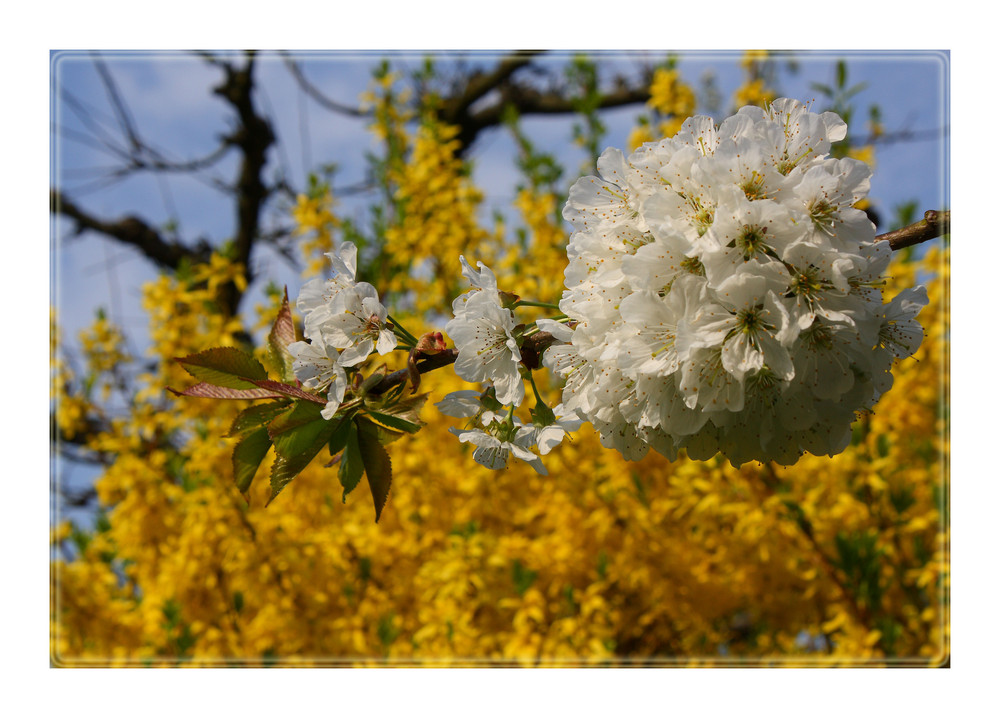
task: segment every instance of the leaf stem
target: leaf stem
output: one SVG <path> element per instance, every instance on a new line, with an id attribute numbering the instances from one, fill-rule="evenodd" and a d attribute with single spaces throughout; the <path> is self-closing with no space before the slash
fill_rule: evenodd
<path id="1" fill-rule="evenodd" d="M 559 306 L 554 304 L 548 303 L 525 300 L 519 300 L 514 304 L 514 308 L 525 307 L 538 307 L 559 310 Z"/>
<path id="2" fill-rule="evenodd" d="M 542 330 L 536 324 L 522 333 L 521 337 L 528 337 L 540 332 Z M 549 318 L 553 321 L 560 323 L 566 323 L 571 321 L 569 317 L 563 314 L 562 314 Z"/>

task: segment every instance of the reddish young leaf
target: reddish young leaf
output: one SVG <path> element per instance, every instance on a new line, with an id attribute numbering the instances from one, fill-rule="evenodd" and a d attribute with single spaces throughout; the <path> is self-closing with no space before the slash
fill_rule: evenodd
<path id="1" fill-rule="evenodd" d="M 282 379 L 289 381 L 294 381 L 293 359 L 288 349 L 288 345 L 297 341 L 296 332 L 289 305 L 286 286 L 282 304 L 268 337 L 268 348 L 270 357 L 276 368 L 280 371 Z"/>
<path id="2" fill-rule="evenodd" d="M 168 391 L 178 396 L 186 396 L 204 398 L 220 399 L 249 400 L 283 398 L 283 394 L 261 388 L 237 389 L 224 387 L 204 382 L 199 383 L 181 391 L 168 387 Z"/>
<path id="3" fill-rule="evenodd" d="M 287 396 L 301 399 L 326 406 L 326 400 L 322 398 L 307 392 L 295 386 L 271 380 L 256 380 L 251 383 L 259 388 Z"/>

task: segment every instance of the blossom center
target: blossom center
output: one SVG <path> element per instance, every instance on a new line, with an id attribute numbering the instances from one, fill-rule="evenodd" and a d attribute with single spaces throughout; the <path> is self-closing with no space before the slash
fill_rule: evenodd
<path id="1" fill-rule="evenodd" d="M 772 250 L 766 240 L 766 236 L 767 228 L 756 225 L 743 225 L 734 241 L 735 247 L 741 251 L 745 261 L 748 261 L 756 255 L 762 255 Z"/>

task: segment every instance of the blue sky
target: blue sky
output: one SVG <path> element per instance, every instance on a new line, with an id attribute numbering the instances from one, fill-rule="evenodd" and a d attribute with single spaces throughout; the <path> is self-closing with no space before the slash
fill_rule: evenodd
<path id="1" fill-rule="evenodd" d="M 88 54 L 58 54 L 53 65 L 55 87 L 54 122 L 66 131 L 56 135 L 53 178 L 65 192 L 94 213 L 112 218 L 131 212 L 157 225 L 177 217 L 182 236 L 223 240 L 233 229 L 232 209 L 223 197 L 204 182 L 181 176 L 143 175 L 96 190 L 94 170 L 110 165 L 108 156 L 74 139 L 86 127 L 59 94 L 63 88 L 85 103 L 114 132 L 111 109 Z M 184 55 L 143 53 L 104 54 L 143 136 L 179 159 L 202 156 L 216 147 L 216 137 L 228 128 L 228 107 L 209 92 L 221 74 L 199 60 Z M 801 53 L 794 56 L 799 66 L 798 73 L 780 72 L 778 86 L 783 95 L 806 100 L 819 97 L 810 82 L 833 83 L 835 61 L 843 56 L 849 60 L 849 84 L 864 83 L 867 88 L 856 96 L 856 123 L 865 121 L 869 104 L 879 104 L 887 130 L 937 131 L 947 125 L 946 88 L 947 65 L 941 53 Z M 272 152 L 268 172 L 282 171 L 296 186 L 303 186 L 306 173 L 320 164 L 334 161 L 340 166 L 335 183 L 349 185 L 364 179 L 363 151 L 375 148 L 362 120 L 332 114 L 304 96 L 281 61 L 273 55 L 260 62 L 260 105 L 275 126 L 282 143 Z M 135 251 L 90 235 L 69 239 L 67 221 L 56 220 L 54 297 L 69 341 L 101 306 L 143 346 L 144 318 L 135 308 L 140 284 L 155 275 L 155 269 Z M 880 148 L 871 194 L 885 218 L 897 203 L 916 200 L 921 211 L 946 205 L 944 165 L 947 137 L 892 144 Z M 517 180 L 514 143 L 507 132 L 500 130 L 485 134 L 470 155 L 476 181 L 486 192 L 485 212 L 508 210 Z M 367 86 L 378 54 L 301 54 L 309 77 L 328 96 L 350 105 Z M 687 82 L 696 83 L 707 72 L 713 72 L 726 107 L 741 78 L 737 53 L 682 53 L 679 68 Z M 570 142 L 571 120 L 566 118 L 526 118 L 525 128 L 538 146 L 563 158 L 569 174 L 587 158 Z M 255 257 L 261 286 L 271 279 L 295 292 L 301 279 L 279 256 L 265 251 Z M 624 147 L 638 109 L 628 108 L 608 113 L 606 146 Z M 600 53 L 602 63 L 626 72 L 652 53 Z M 234 175 L 235 153 L 211 174 L 224 180 Z M 367 198 L 342 203 L 340 210 L 358 217 Z M 400 67 L 415 67 L 421 59 L 419 55 L 400 55 L 395 58 Z"/>

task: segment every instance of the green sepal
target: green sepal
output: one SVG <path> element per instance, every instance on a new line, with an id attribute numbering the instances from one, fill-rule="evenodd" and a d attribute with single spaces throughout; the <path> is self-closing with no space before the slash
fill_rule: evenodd
<path id="1" fill-rule="evenodd" d="M 372 425 L 361 423 L 359 427 L 358 436 L 360 451 L 374 504 L 376 524 L 386 503 L 391 484 L 392 474 L 391 460 L 377 432 L 372 430 Z"/>
<path id="2" fill-rule="evenodd" d="M 530 414 L 535 425 L 543 427 L 551 425 L 556 422 L 556 417 L 552 409 L 545 404 L 539 401 L 534 408 L 530 410 Z"/>
<path id="3" fill-rule="evenodd" d="M 233 451 L 232 458 L 235 482 L 238 489 L 245 499 L 249 502 L 248 492 L 253 479 L 272 444 L 265 427 L 261 427 L 248 433 L 238 442 Z"/>
<path id="4" fill-rule="evenodd" d="M 339 478 L 344 490 L 342 499 L 346 502 L 347 495 L 356 487 L 364 471 L 364 463 L 360 448 L 358 427 L 355 421 L 349 420 L 346 434 L 346 438 L 339 470 Z"/>
<path id="5" fill-rule="evenodd" d="M 249 354 L 233 347 L 217 347 L 176 360 L 193 376 L 212 385 L 235 389 L 254 389 L 258 386 L 253 382 L 267 380 L 267 373 L 262 364 Z"/>

